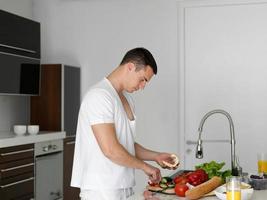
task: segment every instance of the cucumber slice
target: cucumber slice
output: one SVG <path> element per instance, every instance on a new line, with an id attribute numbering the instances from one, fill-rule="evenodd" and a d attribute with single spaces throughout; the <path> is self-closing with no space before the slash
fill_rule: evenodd
<path id="1" fill-rule="evenodd" d="M 160 183 L 160 187 L 164 189 L 169 187 L 168 186 L 168 185 L 164 183 Z"/>
<path id="2" fill-rule="evenodd" d="M 171 184 L 173 183 L 169 184 L 168 183 L 168 188 L 174 188 L 175 186 L 175 184 Z"/>
<path id="3" fill-rule="evenodd" d="M 172 182 L 172 178 L 168 177 L 164 177 L 161 179 L 161 183 L 163 183 Z"/>

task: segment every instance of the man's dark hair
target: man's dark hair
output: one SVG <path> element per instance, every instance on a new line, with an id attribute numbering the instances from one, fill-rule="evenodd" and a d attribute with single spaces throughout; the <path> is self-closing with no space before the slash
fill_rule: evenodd
<path id="1" fill-rule="evenodd" d="M 137 71 L 148 66 L 150 66 L 152 69 L 154 74 L 156 75 L 157 73 L 157 65 L 155 60 L 152 54 L 146 49 L 142 47 L 138 47 L 128 51 L 123 58 L 120 64 L 121 65 L 131 62 L 135 64 L 136 65 L 136 69 Z"/>

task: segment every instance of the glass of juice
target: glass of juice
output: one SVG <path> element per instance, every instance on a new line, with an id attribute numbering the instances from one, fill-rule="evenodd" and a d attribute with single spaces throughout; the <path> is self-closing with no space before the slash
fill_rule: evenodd
<path id="1" fill-rule="evenodd" d="M 232 177 L 227 177 L 226 180 L 226 194 L 227 200 L 241 200 L 241 177 L 237 176 L 230 176 Z"/>
<path id="2" fill-rule="evenodd" d="M 259 175 L 267 174 L 267 153 L 259 153 L 257 154 L 258 164 L 258 171 Z"/>

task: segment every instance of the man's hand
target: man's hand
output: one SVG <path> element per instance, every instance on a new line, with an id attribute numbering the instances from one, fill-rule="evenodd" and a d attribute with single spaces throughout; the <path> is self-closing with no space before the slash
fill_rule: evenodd
<path id="1" fill-rule="evenodd" d="M 159 169 L 148 164 L 149 163 L 144 163 L 144 166 L 143 171 L 146 172 L 144 173 L 148 175 L 149 179 L 152 183 L 159 183 L 161 179 L 161 174 Z"/>
<path id="2" fill-rule="evenodd" d="M 179 167 L 179 162 L 174 166 L 172 167 L 168 167 L 170 166 L 165 165 L 163 161 L 164 161 L 171 164 L 175 164 L 175 162 L 173 154 L 165 153 L 160 153 L 156 156 L 155 161 L 163 168 L 165 168 L 173 170 L 177 169 L 178 165 Z"/>
<path id="3" fill-rule="evenodd" d="M 155 194 L 150 191 L 147 190 L 143 192 L 143 197 L 144 195 L 145 200 L 160 200 L 160 199 L 154 196 L 153 195 Z"/>

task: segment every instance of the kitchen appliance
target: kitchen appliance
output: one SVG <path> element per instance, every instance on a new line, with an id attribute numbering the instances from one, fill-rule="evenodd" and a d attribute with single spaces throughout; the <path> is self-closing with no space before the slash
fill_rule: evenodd
<path id="1" fill-rule="evenodd" d="M 63 200 L 63 140 L 54 140 L 52 141 L 48 141 L 37 143 L 35 143 L 35 178 L 36 176 L 35 185 L 35 200 Z"/>

